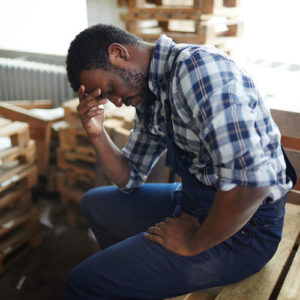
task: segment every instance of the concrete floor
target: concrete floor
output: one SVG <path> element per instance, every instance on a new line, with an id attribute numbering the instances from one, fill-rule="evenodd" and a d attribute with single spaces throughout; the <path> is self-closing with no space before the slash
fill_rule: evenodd
<path id="1" fill-rule="evenodd" d="M 44 238 L 42 243 L 36 248 L 30 250 L 21 257 L 14 264 L 7 268 L 5 272 L 0 275 L 0 300 L 62 300 L 64 283 L 68 271 L 99 249 L 96 243 L 89 235 L 87 226 L 81 225 L 75 228 L 70 228 L 67 224 L 64 208 L 58 199 L 46 199 L 38 200 L 36 204 L 40 208 L 43 226 Z"/>

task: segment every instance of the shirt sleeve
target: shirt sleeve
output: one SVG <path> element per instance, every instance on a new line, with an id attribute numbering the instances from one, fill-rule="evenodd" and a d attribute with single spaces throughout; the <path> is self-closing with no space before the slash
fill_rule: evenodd
<path id="1" fill-rule="evenodd" d="M 141 186 L 145 181 L 149 173 L 162 154 L 166 147 L 165 143 L 160 137 L 150 133 L 143 124 L 140 119 L 142 117 L 137 114 L 135 118 L 134 127 L 130 134 L 130 136 L 127 144 L 122 150 L 123 155 L 128 159 L 131 169 L 130 179 L 125 187 L 120 189 L 121 191 L 126 192 L 130 192 L 134 188 Z"/>
<path id="2" fill-rule="evenodd" d="M 180 97 L 183 107 L 187 108 L 187 113 L 192 115 L 194 127 L 199 128 L 199 135 L 202 145 L 202 149 L 207 152 L 207 163 L 205 171 L 212 176 L 217 176 L 216 187 L 222 190 L 229 190 L 238 185 L 244 185 L 257 187 L 262 186 L 270 186 L 285 180 L 284 169 L 277 164 L 285 165 L 280 146 L 280 133 L 272 119 L 269 111 L 264 105 L 254 85 L 253 81 L 228 58 L 220 55 L 206 55 L 200 64 L 195 63 L 197 57 L 193 56 L 181 66 L 177 77 Z"/>

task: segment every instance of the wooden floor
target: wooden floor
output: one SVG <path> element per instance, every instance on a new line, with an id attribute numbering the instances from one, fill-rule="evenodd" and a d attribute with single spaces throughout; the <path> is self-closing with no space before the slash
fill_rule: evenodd
<path id="1" fill-rule="evenodd" d="M 71 269 L 93 253 L 98 250 L 96 243 L 89 237 L 87 228 L 83 225 L 76 228 L 71 228 L 67 226 L 64 212 L 59 200 L 53 198 L 40 201 L 41 202 L 36 204 L 42 208 L 42 214 L 46 214 L 50 213 L 50 219 L 54 228 L 43 226 L 44 230 L 44 240 L 40 246 L 25 253 L 19 260 L 9 267 L 4 273 L 0 274 L 0 300 L 63 300 L 63 291 L 64 281 L 69 270 Z"/>

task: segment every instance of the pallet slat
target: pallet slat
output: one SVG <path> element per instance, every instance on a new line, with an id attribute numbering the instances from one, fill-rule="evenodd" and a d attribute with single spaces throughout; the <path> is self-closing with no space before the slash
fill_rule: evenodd
<path id="1" fill-rule="evenodd" d="M 0 175 L 0 193 L 6 190 L 22 180 L 26 180 L 26 187 L 29 188 L 33 187 L 37 182 L 38 170 L 37 166 L 36 165 L 32 165 L 32 163 L 25 163 L 9 170 L 1 174 Z"/>
<path id="2" fill-rule="evenodd" d="M 24 146 L 28 143 L 30 138 L 29 133 L 29 127 L 27 123 L 23 122 L 15 121 L 16 122 L 11 122 L 6 124 L 6 125 L 0 127 L 0 137 L 9 137 L 11 140 L 11 144 L 14 146 L 19 146 L 23 147 Z"/>
<path id="3" fill-rule="evenodd" d="M 296 253 L 296 254 L 293 260 L 292 265 L 289 271 L 282 287 L 278 296 L 277 300 L 299 300 L 300 298 L 300 276 L 299 272 L 300 268 L 300 251 L 299 246 Z"/>

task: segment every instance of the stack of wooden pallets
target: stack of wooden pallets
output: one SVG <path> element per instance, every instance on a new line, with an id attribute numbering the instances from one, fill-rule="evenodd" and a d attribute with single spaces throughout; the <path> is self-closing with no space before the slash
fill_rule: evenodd
<path id="1" fill-rule="evenodd" d="M 229 39 L 235 38 L 241 35 L 243 24 L 239 17 L 238 10 L 239 4 L 239 0 L 179 0 L 175 1 L 167 0 L 119 0 L 119 6 L 126 6 L 129 11 L 121 16 L 128 31 L 150 42 L 154 42 L 162 33 L 166 34 L 176 42 L 182 43 L 205 44 L 212 44 L 221 48 L 225 48 Z"/>
<path id="2" fill-rule="evenodd" d="M 0 272 L 2 272 L 28 250 L 38 245 L 42 240 L 42 232 L 39 223 L 39 212 L 34 206 L 32 202 L 32 188 L 37 184 L 38 168 L 36 161 L 36 146 L 34 140 L 30 139 L 28 123 L 17 121 L 13 122 L 7 119 L 0 118 L 0 137 L 1 141 L 0 146 Z"/>

